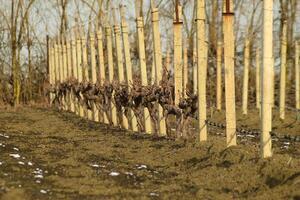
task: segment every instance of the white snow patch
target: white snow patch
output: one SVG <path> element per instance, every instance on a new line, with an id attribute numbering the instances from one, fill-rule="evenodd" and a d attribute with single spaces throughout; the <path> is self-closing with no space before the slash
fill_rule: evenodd
<path id="1" fill-rule="evenodd" d="M 34 178 L 41 178 L 42 180 L 43 176 L 44 175 L 39 174 L 37 175 L 35 175 Z"/>
<path id="2" fill-rule="evenodd" d="M 147 166 L 145 165 L 141 165 L 136 167 L 138 168 L 136 169 L 147 169 Z"/>
<path id="3" fill-rule="evenodd" d="M 23 165 L 25 165 L 25 163 L 21 161 L 19 161 L 18 164 Z"/>
<path id="4" fill-rule="evenodd" d="M 148 195 L 153 196 L 158 196 L 160 195 L 154 192 L 152 192 Z"/>
<path id="5" fill-rule="evenodd" d="M 22 157 L 18 154 L 9 154 L 11 157 L 15 158 L 19 158 Z"/>
<path id="6" fill-rule="evenodd" d="M 46 194 L 47 192 L 47 191 L 42 189 L 41 188 L 40 193 Z"/>
<path id="7" fill-rule="evenodd" d="M 118 172 L 112 172 L 108 175 L 113 176 L 119 176 L 121 174 Z"/>
<path id="8" fill-rule="evenodd" d="M 127 175 L 133 176 L 133 173 L 131 172 L 125 172 L 126 176 Z"/>

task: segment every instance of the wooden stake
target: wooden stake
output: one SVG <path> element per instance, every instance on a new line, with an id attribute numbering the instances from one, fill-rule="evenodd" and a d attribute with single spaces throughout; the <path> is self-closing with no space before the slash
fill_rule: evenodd
<path id="1" fill-rule="evenodd" d="M 65 37 L 61 37 L 64 39 L 62 39 L 62 43 L 63 59 L 63 81 L 66 81 L 68 74 L 67 58 L 67 51 L 66 42 L 64 38 Z"/>
<path id="2" fill-rule="evenodd" d="M 296 109 L 299 110 L 300 108 L 300 64 L 299 60 L 300 54 L 300 43 L 297 41 L 295 41 L 295 95 Z"/>
<path id="3" fill-rule="evenodd" d="M 257 46 L 256 53 L 256 106 L 259 110 L 261 107 L 261 92 L 260 79 L 260 75 L 261 61 L 260 52 L 258 47 Z"/>
<path id="4" fill-rule="evenodd" d="M 198 82 L 198 77 L 197 62 L 197 50 L 195 47 L 193 50 L 193 90 L 194 94 L 197 94 Z"/>
<path id="5" fill-rule="evenodd" d="M 216 100 L 217 98 L 216 106 L 219 111 L 222 109 L 222 62 L 223 46 L 222 42 L 218 42 L 217 53 L 217 64 L 216 77 L 217 75 L 216 82 Z"/>
<path id="6" fill-rule="evenodd" d="M 172 65 L 171 61 L 171 57 L 169 48 L 167 48 L 165 62 L 165 66 L 167 71 L 169 72 L 171 69 L 171 63 Z"/>
<path id="7" fill-rule="evenodd" d="M 64 79 L 64 61 L 63 46 L 62 41 L 61 39 L 63 38 L 58 37 L 59 39 L 58 43 L 59 55 L 58 53 L 59 57 L 59 74 L 60 74 L 59 78 L 59 82 L 62 83 L 63 83 Z M 62 109 L 65 110 L 66 102 L 65 103 L 65 99 L 63 96 L 62 101 Z"/>
<path id="8" fill-rule="evenodd" d="M 67 41 L 67 46 L 66 44 L 67 52 L 67 67 L 68 73 L 67 80 L 69 80 L 72 76 L 72 58 L 71 41 Z M 72 95 L 72 93 L 69 93 L 68 95 L 68 99 L 70 103 L 70 111 L 73 112 L 75 111 L 75 107 Z"/>
<path id="9" fill-rule="evenodd" d="M 154 59 L 154 65 L 155 67 L 154 72 L 155 70 L 156 83 L 159 84 L 162 79 L 162 61 L 161 44 L 161 40 L 159 28 L 159 11 L 154 5 L 154 4 L 153 0 L 151 0 L 152 16 L 152 21 L 153 39 Z M 163 109 L 159 104 L 158 106 L 158 110 L 159 128 L 159 133 L 162 137 L 166 135 L 166 122 L 164 117 L 163 116 Z"/>
<path id="10" fill-rule="evenodd" d="M 89 71 L 88 67 L 89 67 L 87 59 L 87 52 L 88 54 L 87 49 L 86 38 L 83 34 L 81 38 L 82 52 L 82 60 L 83 76 L 83 82 L 87 82 L 91 81 L 89 79 Z M 86 105 L 84 108 L 86 117 L 87 117 L 87 119 L 91 120 L 93 119 L 92 115 L 93 115 L 91 110 L 87 109 Z"/>
<path id="11" fill-rule="evenodd" d="M 199 133 L 199 137 L 200 141 L 206 141 L 207 139 L 207 130 L 206 119 L 207 121 L 206 112 L 206 105 L 207 107 L 206 100 L 206 89 L 207 67 L 207 51 L 208 49 L 206 39 L 206 27 L 205 29 L 206 24 L 206 20 L 205 5 L 206 1 L 204 0 L 197 0 L 197 15 L 196 19 L 197 33 L 197 53 L 198 87 L 198 113 Z"/>
<path id="12" fill-rule="evenodd" d="M 175 105 L 178 105 L 183 94 L 183 86 L 182 88 L 183 82 L 183 70 L 182 55 L 183 51 L 182 44 L 182 23 L 181 19 L 182 15 L 182 10 L 180 5 L 176 3 L 175 8 L 175 16 L 173 28 L 174 40 L 174 68 L 175 96 Z"/>
<path id="13" fill-rule="evenodd" d="M 63 81 L 64 83 L 67 79 L 68 74 L 67 57 L 67 51 L 66 42 L 64 36 L 62 38 L 62 43 L 63 59 Z M 70 102 L 68 98 L 68 93 L 67 96 L 64 97 L 65 106 L 65 110 L 70 110 Z"/>
<path id="14" fill-rule="evenodd" d="M 102 38 L 103 40 L 102 30 L 100 26 L 97 32 L 97 36 L 98 50 L 98 54 L 99 72 L 99 82 L 101 86 L 103 86 L 106 80 L 105 73 L 104 54 L 103 51 L 103 43 Z M 100 121 L 106 123 L 104 124 L 109 124 L 109 122 L 108 118 L 104 112 L 103 114 L 100 110 L 100 114 L 99 117 Z"/>
<path id="15" fill-rule="evenodd" d="M 76 79 L 77 81 L 78 79 L 78 74 L 77 65 L 76 44 L 76 40 L 75 33 L 74 35 L 71 42 L 72 54 L 72 71 L 73 69 L 72 77 Z M 78 116 L 79 112 L 79 105 L 74 98 L 75 98 L 73 95 L 72 99 L 73 98 L 75 105 L 75 112 Z"/>
<path id="16" fill-rule="evenodd" d="M 273 0 L 264 0 L 263 11 L 264 15 L 263 20 L 263 58 L 262 79 L 261 84 L 262 82 L 262 94 L 261 116 L 262 114 L 261 127 L 262 131 L 261 138 L 261 154 L 263 158 L 271 157 L 272 155 L 271 146 L 272 148 L 272 142 L 270 132 L 272 128 L 272 99 L 271 94 L 272 84 L 269 79 L 273 72 L 273 13 Z"/>
<path id="17" fill-rule="evenodd" d="M 155 64 L 154 55 L 154 51 L 152 57 L 151 73 L 151 84 L 156 84 L 157 83 L 156 78 L 156 73 Z"/>
<path id="18" fill-rule="evenodd" d="M 281 48 L 281 61 L 280 80 L 280 119 L 284 120 L 285 118 L 285 105 L 286 97 L 285 99 L 286 93 L 286 73 L 287 55 L 287 21 L 285 20 L 284 19 L 282 31 Z"/>
<path id="19" fill-rule="evenodd" d="M 144 35 L 144 26 L 143 17 L 139 17 L 139 15 L 135 15 L 137 16 L 136 22 L 137 22 L 138 47 L 139 55 L 139 61 L 141 72 L 141 77 L 142 85 L 146 86 L 147 85 L 148 85 L 147 71 L 146 60 L 145 52 Z M 145 128 L 145 132 L 150 134 L 151 132 L 152 134 L 151 121 L 151 120 L 149 112 L 147 108 L 144 108 L 144 114 Z"/>
<path id="20" fill-rule="evenodd" d="M 130 48 L 128 32 L 128 26 L 125 17 L 125 8 L 122 6 L 120 6 L 121 24 L 122 30 L 123 44 L 125 63 L 126 67 L 127 83 L 128 85 L 133 84 L 132 65 L 130 52 Z M 131 129 L 136 132 L 137 130 L 138 132 L 138 126 L 136 117 L 134 114 L 132 110 L 130 110 L 131 122 Z"/>
<path id="21" fill-rule="evenodd" d="M 116 53 L 117 57 L 118 76 L 119 82 L 121 84 L 125 82 L 124 77 L 123 60 L 121 35 L 120 27 L 117 22 L 116 17 L 115 9 L 113 9 L 114 28 L 115 40 Z M 122 119 L 122 126 L 124 129 L 128 129 L 129 128 L 128 124 L 128 120 L 126 114 L 125 116 L 125 111 L 122 111 L 121 115 Z"/>
<path id="22" fill-rule="evenodd" d="M 113 14 L 114 24 L 115 42 L 117 58 L 117 62 L 118 72 L 119 83 L 121 84 L 125 82 L 124 75 L 124 71 L 123 66 L 124 68 L 123 61 L 122 49 L 121 32 L 120 27 L 118 24 L 116 17 L 115 9 L 112 10 Z M 121 116 L 119 124 L 122 124 L 122 126 L 124 129 L 128 129 L 128 120 L 126 115 L 125 114 L 124 110 L 122 110 Z"/>
<path id="23" fill-rule="evenodd" d="M 59 72 L 59 56 L 58 43 L 55 42 L 54 45 L 54 49 L 55 65 L 55 82 L 58 83 L 59 81 L 59 75 L 60 77 Z"/>
<path id="24" fill-rule="evenodd" d="M 91 67 L 92 83 L 95 84 L 97 83 L 97 79 L 96 62 L 95 44 L 95 37 L 93 33 L 90 33 L 90 51 L 91 63 Z M 93 103 L 92 107 L 93 111 L 93 120 L 97 122 L 99 122 L 99 111 L 94 103 Z"/>
<path id="25" fill-rule="evenodd" d="M 250 42 L 247 36 L 246 36 L 247 38 L 245 40 L 244 57 L 244 69 L 243 86 L 243 100 L 242 104 L 243 112 L 244 115 L 247 115 L 248 111 L 248 93 L 249 75 L 249 68 L 250 50 Z"/>
<path id="26" fill-rule="evenodd" d="M 62 44 L 60 39 L 59 37 L 58 45 L 58 49 L 59 53 L 58 51 L 59 55 L 58 53 L 59 57 L 59 76 L 60 74 L 59 79 L 60 83 L 64 82 L 63 81 L 64 74 L 63 63 L 63 51 Z"/>
<path id="27" fill-rule="evenodd" d="M 49 45 L 50 49 L 49 47 L 49 69 L 50 67 L 49 74 L 49 79 L 51 86 L 54 86 L 55 82 L 55 52 L 54 47 L 52 41 L 52 39 Z M 54 99 L 54 94 L 52 93 L 50 93 L 50 104 L 51 106 Z"/>
<path id="28" fill-rule="evenodd" d="M 112 41 L 112 31 L 110 26 L 106 26 L 105 28 L 106 36 L 107 46 L 108 62 L 109 78 L 109 82 L 112 83 L 113 83 L 114 79 L 114 69 L 113 58 Z M 114 126 L 118 126 L 116 110 L 116 108 L 113 103 L 112 101 L 111 104 L 111 111 L 112 121 Z"/>
<path id="29" fill-rule="evenodd" d="M 236 117 L 235 94 L 235 77 L 234 70 L 235 66 L 234 57 L 234 48 L 235 50 L 234 43 L 234 25 L 233 0 L 227 0 L 224 2 L 223 19 L 223 24 L 224 46 L 224 53 L 225 75 L 225 95 L 226 117 L 226 130 L 227 146 L 236 146 Z"/>
<path id="30" fill-rule="evenodd" d="M 187 94 L 188 78 L 188 50 L 186 46 L 183 51 L 183 95 L 186 99 L 187 98 Z"/>
<path id="31" fill-rule="evenodd" d="M 77 69 L 78 81 L 80 84 L 83 80 L 82 65 L 82 59 L 81 42 L 80 36 L 79 33 L 76 41 L 76 49 L 77 53 L 76 51 L 77 57 Z M 84 117 L 84 113 L 83 106 L 79 104 L 79 115 L 80 117 Z"/>

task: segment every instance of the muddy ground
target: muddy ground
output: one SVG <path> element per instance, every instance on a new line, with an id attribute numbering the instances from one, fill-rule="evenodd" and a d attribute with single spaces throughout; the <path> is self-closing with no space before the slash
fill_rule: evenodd
<path id="1" fill-rule="evenodd" d="M 28 199 L 296 199 L 300 199 L 300 143 L 274 143 L 274 158 L 263 160 L 259 158 L 259 141 L 251 137 L 239 137 L 239 146 L 225 149 L 225 137 L 215 135 L 219 130 L 211 129 L 208 142 L 200 144 L 194 141 L 176 141 L 127 132 L 84 120 L 72 114 L 41 108 L 23 108 L 16 111 L 0 110 L 0 198 L 9 200 Z M 299 122 L 294 122 L 292 134 L 300 134 Z M 283 125 L 277 124 L 277 129 L 289 132 Z M 242 124 L 246 124 L 249 120 L 258 116 L 254 113 Z M 222 114 L 218 116 L 214 115 L 216 120 L 222 120 Z M 250 127 L 255 126 L 255 122 L 251 121 Z"/>

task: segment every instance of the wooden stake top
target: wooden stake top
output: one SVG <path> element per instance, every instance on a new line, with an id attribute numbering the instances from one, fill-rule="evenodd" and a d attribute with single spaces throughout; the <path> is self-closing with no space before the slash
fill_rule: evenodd
<path id="1" fill-rule="evenodd" d="M 233 0 L 224 0 L 223 3 L 223 15 L 233 15 L 234 13 L 234 5 Z"/>
<path id="2" fill-rule="evenodd" d="M 175 8 L 174 19 L 174 24 L 180 24 L 184 23 L 182 21 L 182 7 L 179 2 L 179 0 L 176 0 Z"/>

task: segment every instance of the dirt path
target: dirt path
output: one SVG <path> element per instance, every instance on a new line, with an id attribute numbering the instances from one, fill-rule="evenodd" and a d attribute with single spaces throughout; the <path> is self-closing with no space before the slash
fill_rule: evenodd
<path id="1" fill-rule="evenodd" d="M 128 133 L 81 119 L 72 114 L 43 109 L 33 109 L 25 108 L 15 112 L 0 110 L 0 199 L 7 199 L 166 199 L 288 199 L 300 199 L 300 148 L 299 144 L 275 148 L 274 157 L 268 160 L 259 159 L 258 141 L 253 141 L 239 138 L 239 146 L 225 150 L 225 138 L 218 136 L 210 136 L 208 142 L 204 144 L 198 144 L 193 142 L 175 141 L 154 138 L 145 135 Z"/>

